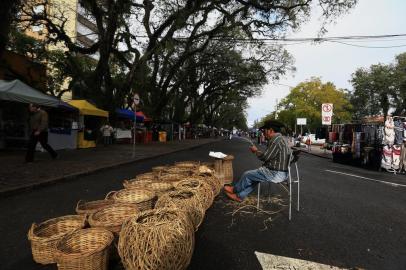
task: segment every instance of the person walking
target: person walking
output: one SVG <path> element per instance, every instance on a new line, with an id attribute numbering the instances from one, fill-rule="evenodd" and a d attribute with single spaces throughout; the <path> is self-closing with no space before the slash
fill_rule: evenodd
<path id="1" fill-rule="evenodd" d="M 52 159 L 56 159 L 58 155 L 54 150 L 48 143 L 48 113 L 40 108 L 40 106 L 36 104 L 29 104 L 30 117 L 29 121 L 30 129 L 30 135 L 25 161 L 28 163 L 34 161 L 34 155 L 36 146 L 39 141 L 41 145 L 51 155 Z"/>
<path id="2" fill-rule="evenodd" d="M 102 131 L 103 138 L 103 142 L 105 147 L 110 144 L 111 144 L 111 137 L 114 130 L 113 129 L 109 124 L 108 122 L 100 128 L 101 133 Z"/>
<path id="3" fill-rule="evenodd" d="M 264 163 L 260 168 L 244 172 L 239 181 L 232 185 L 226 185 L 224 188 L 226 195 L 231 199 L 240 202 L 244 200 L 254 189 L 259 182 L 268 182 L 279 183 L 287 180 L 288 176 L 288 168 L 291 151 L 285 139 L 280 132 L 284 125 L 278 121 L 272 120 L 267 120 L 261 128 L 263 131 L 264 135 L 268 140 L 266 151 L 264 152 L 259 151 L 254 145 L 250 147 L 251 152 L 256 154 L 256 156 Z"/>

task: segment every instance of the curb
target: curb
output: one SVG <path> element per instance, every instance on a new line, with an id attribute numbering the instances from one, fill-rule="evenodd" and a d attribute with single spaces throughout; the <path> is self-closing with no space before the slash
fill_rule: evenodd
<path id="1" fill-rule="evenodd" d="M 68 180 L 75 180 L 80 177 L 88 175 L 108 169 L 112 169 L 117 167 L 127 165 L 136 162 L 145 161 L 159 157 L 179 152 L 187 150 L 195 149 L 200 147 L 212 143 L 216 143 L 222 140 L 218 140 L 216 141 L 206 142 L 201 144 L 161 153 L 154 155 L 137 159 L 127 161 L 119 162 L 109 165 L 79 172 L 65 175 L 64 176 L 52 178 L 43 182 L 29 184 L 13 188 L 2 190 L 0 192 L 0 198 L 4 198 L 21 193 L 24 191 L 34 190 L 43 187 L 50 186 L 57 183 L 64 182 Z"/>

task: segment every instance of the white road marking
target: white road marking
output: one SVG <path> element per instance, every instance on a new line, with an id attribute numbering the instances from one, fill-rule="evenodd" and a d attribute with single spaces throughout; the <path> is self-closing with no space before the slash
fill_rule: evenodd
<path id="1" fill-rule="evenodd" d="M 262 269 L 267 270 L 300 270 L 304 269 L 309 270 L 344 270 L 344 268 L 339 268 L 334 266 L 317 263 L 309 261 L 292 258 L 280 256 L 264 253 L 258 252 L 254 252 L 257 258 L 261 265 Z"/>
<path id="2" fill-rule="evenodd" d="M 325 171 L 338 174 L 355 177 L 358 178 L 366 180 L 380 183 L 396 187 L 406 187 L 406 185 L 389 182 L 375 179 L 370 178 L 357 175 L 345 173 L 337 171 L 331 170 L 325 170 Z"/>

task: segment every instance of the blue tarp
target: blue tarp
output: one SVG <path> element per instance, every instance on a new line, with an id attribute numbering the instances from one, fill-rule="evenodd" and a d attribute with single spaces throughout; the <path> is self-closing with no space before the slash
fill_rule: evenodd
<path id="1" fill-rule="evenodd" d="M 133 111 L 126 109 L 116 109 L 117 116 L 121 118 L 132 119 L 130 120 L 134 121 L 134 111 Z M 144 121 L 144 117 L 137 115 L 136 117 L 136 121 L 138 122 L 142 122 Z"/>

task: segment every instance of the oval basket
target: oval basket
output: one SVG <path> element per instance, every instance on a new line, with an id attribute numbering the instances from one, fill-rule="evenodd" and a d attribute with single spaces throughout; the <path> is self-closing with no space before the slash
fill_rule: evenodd
<path id="1" fill-rule="evenodd" d="M 162 165 L 164 166 L 158 166 L 152 167 L 152 172 L 156 173 L 154 174 L 158 174 L 163 171 L 164 171 L 169 167 L 166 165 Z"/>
<path id="2" fill-rule="evenodd" d="M 160 175 L 158 179 L 162 182 L 169 182 L 175 184 L 175 183 L 180 181 L 186 176 L 182 174 L 169 173 L 165 173 L 165 174 Z"/>
<path id="3" fill-rule="evenodd" d="M 148 173 L 139 174 L 134 178 L 137 180 L 156 180 L 157 176 L 155 172 L 146 172 Z"/>
<path id="4" fill-rule="evenodd" d="M 123 228 L 120 234 L 118 246 L 118 250 L 125 269 L 158 269 L 162 270 L 177 269 L 186 269 L 190 262 L 193 253 L 194 245 L 194 235 L 193 226 L 184 212 L 177 209 L 164 209 L 155 209 L 142 212 L 133 218 L 129 219 L 123 224 Z"/>
<path id="5" fill-rule="evenodd" d="M 76 269 L 89 270 L 108 270 L 109 252 L 110 246 L 114 238 L 113 234 L 108 230 L 101 228 L 89 228 L 87 229 L 77 230 L 64 236 L 56 245 L 55 259 L 59 270 L 72 270 Z"/>
<path id="6" fill-rule="evenodd" d="M 175 166 L 178 167 L 186 168 L 191 169 L 196 169 L 200 164 L 200 162 L 194 161 L 183 161 L 179 162 L 175 162 Z"/>
<path id="7" fill-rule="evenodd" d="M 125 189 L 115 192 L 111 195 L 111 197 L 115 202 L 124 203 L 128 203 L 135 204 L 141 212 L 142 211 L 154 208 L 155 196 L 156 198 L 156 196 L 154 192 L 148 189 L 142 188 L 139 189 Z"/>
<path id="8" fill-rule="evenodd" d="M 30 240 L 31 244 L 32 253 L 34 261 L 41 264 L 50 264 L 55 262 L 54 257 L 55 250 L 56 244 L 63 236 L 75 230 L 80 229 L 85 227 L 86 223 L 86 216 L 82 215 L 69 215 L 48 220 L 37 225 L 38 224 L 33 223 L 28 233 L 28 239 Z"/>
<path id="9" fill-rule="evenodd" d="M 100 209 L 110 205 L 114 202 L 110 200 L 101 200 L 89 201 L 87 202 L 83 200 L 80 200 L 77 204 L 76 209 L 75 209 L 77 214 L 84 215 L 88 215 L 93 213 L 99 210 Z"/>
<path id="10" fill-rule="evenodd" d="M 206 210 L 211 206 L 214 200 L 214 193 L 212 187 L 209 183 L 205 181 L 203 177 L 188 177 L 183 180 L 177 183 L 176 182 L 175 188 L 178 190 L 192 190 L 196 192 L 201 202 L 204 206 Z"/>
<path id="11" fill-rule="evenodd" d="M 136 215 L 139 211 L 137 207 L 133 204 L 128 204 L 116 203 L 99 210 L 91 214 L 88 219 L 88 221 L 91 227 L 99 227 L 104 228 L 116 234 L 120 233 L 121 226 L 125 220 L 131 217 Z"/>
<path id="12" fill-rule="evenodd" d="M 160 173 L 163 174 L 181 174 L 187 176 L 192 174 L 195 169 L 195 168 L 182 167 L 174 166 L 170 166 L 162 172 Z"/>

